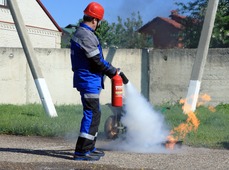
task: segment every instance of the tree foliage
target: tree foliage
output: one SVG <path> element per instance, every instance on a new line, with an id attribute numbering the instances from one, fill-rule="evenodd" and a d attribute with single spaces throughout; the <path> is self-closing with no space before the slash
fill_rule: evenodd
<path id="1" fill-rule="evenodd" d="M 123 21 L 123 19 L 122 18 L 118 16 L 117 21 L 117 23 L 114 23 L 110 24 L 106 21 L 102 22 L 101 26 L 96 31 L 97 34 L 101 41 L 103 47 L 107 47 L 126 48 L 142 48 L 151 47 L 153 46 L 152 42 L 152 38 L 149 36 L 143 35 L 139 33 L 138 34 L 138 29 L 142 27 L 143 23 L 142 19 L 139 12 L 137 14 L 132 12 L 131 17 L 130 17 Z"/>
<path id="2" fill-rule="evenodd" d="M 187 16 L 185 20 L 184 23 L 185 28 L 182 34 L 184 44 L 186 48 L 196 48 L 198 45 L 201 32 L 207 7 L 208 3 L 208 0 L 196 0 L 192 1 L 187 3 L 188 4 L 182 3 L 177 3 L 179 10 L 180 13 L 188 15 Z M 227 0 L 220 0 L 215 21 L 215 23 L 212 35 L 210 46 L 212 48 L 224 48 L 229 47 L 229 1 Z"/>

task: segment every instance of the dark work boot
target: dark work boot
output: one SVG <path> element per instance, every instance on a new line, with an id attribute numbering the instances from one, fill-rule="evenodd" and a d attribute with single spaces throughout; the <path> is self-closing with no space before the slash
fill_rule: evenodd
<path id="1" fill-rule="evenodd" d="M 100 156 L 101 157 L 105 155 L 105 153 L 101 150 L 97 150 L 99 149 L 95 148 L 91 151 L 91 155 Z"/>
<path id="2" fill-rule="evenodd" d="M 100 158 L 100 156 L 96 155 L 89 151 L 89 152 L 84 153 L 76 152 L 75 151 L 74 158 L 72 159 L 76 160 L 89 161 L 98 161 Z"/>

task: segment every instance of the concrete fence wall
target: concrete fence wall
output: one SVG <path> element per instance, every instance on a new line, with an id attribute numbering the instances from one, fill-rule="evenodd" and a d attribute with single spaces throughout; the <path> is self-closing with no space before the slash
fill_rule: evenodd
<path id="1" fill-rule="evenodd" d="M 115 66 L 120 68 L 126 75 L 139 92 L 149 99 L 152 104 L 160 104 L 166 102 L 174 102 L 186 96 L 193 63 L 195 58 L 196 50 L 184 49 L 179 50 L 175 49 L 167 50 L 117 49 L 104 49 L 104 57 Z M 18 104 L 35 103 L 40 103 L 39 96 L 24 54 L 23 48 L 0 48 L 0 103 Z M 72 86 L 72 75 L 69 49 L 35 49 L 37 59 L 51 94 L 54 104 L 80 104 L 80 96 Z M 208 93 L 212 98 L 210 104 L 229 103 L 229 49 L 210 49 L 208 58 L 205 69 L 200 93 Z M 105 77 L 105 88 L 101 93 L 101 104 L 111 103 L 111 87 L 110 79 Z"/>
<path id="2" fill-rule="evenodd" d="M 182 49 L 180 50 L 153 50 L 150 52 L 149 73 L 150 91 L 149 89 L 150 98 L 150 102 L 155 103 L 174 102 L 186 97 L 193 64 L 195 59 L 196 50 L 190 49 Z M 222 103 L 229 103 L 229 49 L 210 49 L 208 55 L 207 61 L 205 67 L 200 90 L 200 94 L 207 94 L 211 96 L 211 101 L 207 104 L 216 105 Z"/>
<path id="3" fill-rule="evenodd" d="M 0 103 L 24 104 L 29 103 L 40 103 L 40 99 L 31 73 L 25 57 L 23 49 L 19 48 L 0 48 Z M 81 103 L 79 93 L 72 87 L 72 80 L 73 72 L 71 71 L 70 50 L 68 49 L 35 49 L 35 53 L 40 67 L 50 92 L 54 104 L 77 104 Z M 108 50 L 104 50 L 104 57 L 114 65 L 114 66 L 122 68 L 122 69 L 137 89 L 141 89 L 141 84 L 140 80 L 141 74 L 141 50 L 139 49 L 130 50 L 122 49 L 118 50 L 114 49 L 110 49 Z M 111 83 L 110 79 L 106 77 L 105 80 L 105 89 L 101 93 L 101 103 L 103 104 L 110 103 L 111 99 Z"/>

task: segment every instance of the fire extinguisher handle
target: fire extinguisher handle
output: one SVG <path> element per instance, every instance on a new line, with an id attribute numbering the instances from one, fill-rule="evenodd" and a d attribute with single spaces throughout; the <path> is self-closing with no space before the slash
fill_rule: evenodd
<path id="1" fill-rule="evenodd" d="M 123 84 L 127 84 L 129 81 L 123 72 L 120 72 L 119 74 L 121 77 L 123 81 Z"/>

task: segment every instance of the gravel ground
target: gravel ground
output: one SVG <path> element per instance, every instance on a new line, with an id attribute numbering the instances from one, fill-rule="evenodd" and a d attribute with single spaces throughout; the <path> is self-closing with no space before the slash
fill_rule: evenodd
<path id="1" fill-rule="evenodd" d="M 186 146 L 178 147 L 168 153 L 154 153 L 146 154 L 132 153 L 117 151 L 112 151 L 106 150 L 104 154 L 107 154 L 98 161 L 91 162 L 83 161 L 76 161 L 72 160 L 72 155 L 74 151 L 75 144 L 75 140 L 68 140 L 61 138 L 26 137 L 20 136 L 16 136 L 0 135 L 0 170 L 25 170 L 29 169 L 34 170 L 62 170 L 93 169 L 98 170 L 105 169 L 109 170 L 116 169 L 152 169 L 160 170 L 158 169 L 181 170 L 200 170 L 204 169 L 211 170 L 217 170 L 215 169 L 225 170 L 229 170 L 229 150 L 223 150 L 200 148 L 194 148 Z M 104 140 L 98 139 L 97 147 L 102 148 L 103 145 L 110 141 Z"/>

